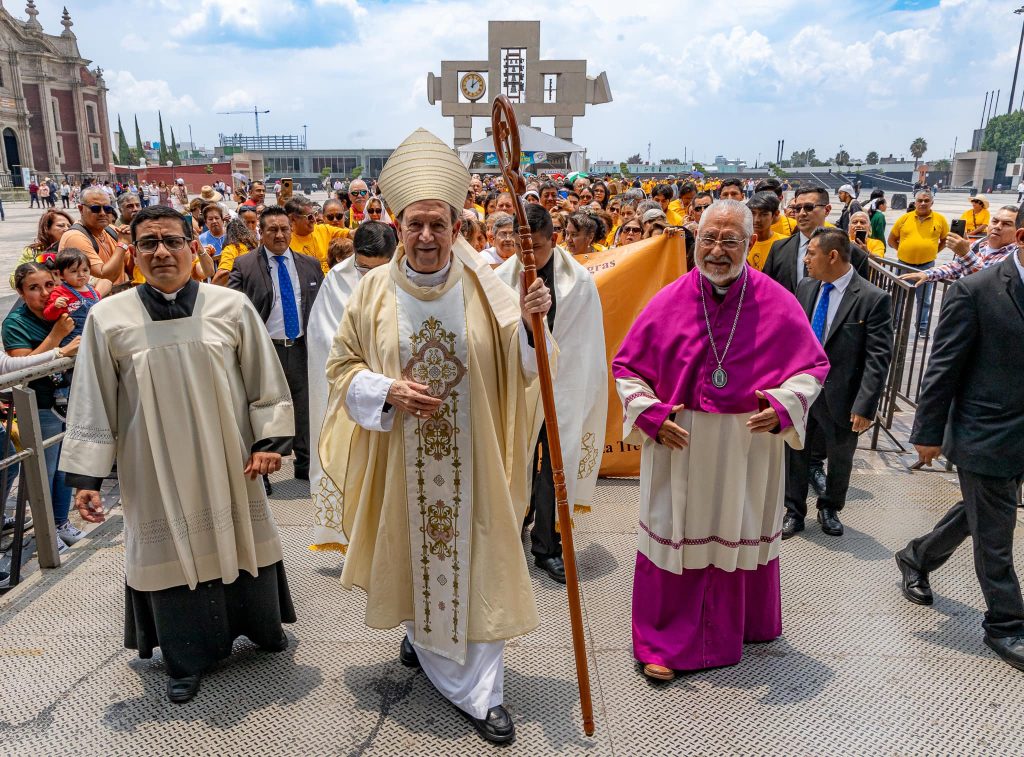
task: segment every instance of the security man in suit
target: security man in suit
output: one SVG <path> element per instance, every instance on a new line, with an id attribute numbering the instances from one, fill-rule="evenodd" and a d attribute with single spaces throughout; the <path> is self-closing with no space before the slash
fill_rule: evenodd
<path id="1" fill-rule="evenodd" d="M 818 228 L 824 227 L 831 208 L 828 191 L 824 188 L 808 186 L 798 188 L 795 192 L 793 203 L 796 209 L 797 231 L 787 238 L 774 243 L 768 253 L 762 271 L 795 295 L 799 283 L 807 276 L 805 260 L 811 237 Z M 818 495 L 824 495 L 827 483 L 823 467 L 824 450 L 819 443 L 810 448 L 811 458 L 810 483 Z M 856 246 L 851 248 L 851 262 L 858 275 L 866 279 L 869 273 L 868 254 Z"/>
<path id="2" fill-rule="evenodd" d="M 844 532 L 838 516 L 845 503 L 859 434 L 869 428 L 875 415 L 892 359 L 893 341 L 890 295 L 857 274 L 850 262 L 853 248 L 845 232 L 837 228 L 819 228 L 812 236 L 805 259 L 809 276 L 799 283 L 796 294 L 828 356 L 830 369 L 821 394 L 810 409 L 807 427 L 807 443 L 802 450 L 787 449 L 786 509 L 782 537 L 786 539 L 803 530 L 812 450 L 823 445 L 828 464 L 825 490 L 817 499 L 818 520 L 826 534 L 838 536 Z"/>
<path id="3" fill-rule="evenodd" d="M 310 460 L 306 331 L 310 313 L 323 279 L 320 262 L 314 257 L 290 250 L 291 224 L 285 208 L 270 205 L 259 215 L 262 245 L 251 253 L 237 257 L 227 285 L 247 295 L 264 321 L 282 365 L 292 397 L 296 431 L 293 443 L 295 479 L 308 480 Z"/>
<path id="4" fill-rule="evenodd" d="M 1024 602 L 1012 558 L 1017 499 L 1024 474 L 1024 340 L 1024 252 L 1019 249 L 998 264 L 955 282 L 945 294 L 910 439 L 919 454 L 919 461 L 928 465 L 941 453 L 957 467 L 963 499 L 950 510 L 929 534 L 914 540 L 895 555 L 902 577 L 902 592 L 909 601 L 927 606 L 934 602 L 928 575 L 940 567 L 969 535 L 973 540 L 975 568 L 987 606 L 983 623 L 985 643 L 1007 664 L 1024 671 Z M 1024 243 L 1024 208 L 1016 216 L 1018 247 Z"/>
<path id="5" fill-rule="evenodd" d="M 761 270 L 791 292 L 796 293 L 798 284 L 808 275 L 804 261 L 811 238 L 816 230 L 824 226 L 831 208 L 828 191 L 820 187 L 799 187 L 795 194 L 796 219 L 798 230 L 792 236 L 774 243 Z M 851 264 L 860 276 L 868 278 L 868 255 L 858 247 L 852 247 L 851 252 Z"/>

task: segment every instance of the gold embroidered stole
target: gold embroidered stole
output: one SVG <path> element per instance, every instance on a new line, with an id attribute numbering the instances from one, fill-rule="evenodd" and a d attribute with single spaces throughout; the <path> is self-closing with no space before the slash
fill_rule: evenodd
<path id="1" fill-rule="evenodd" d="M 448 280 L 443 286 L 427 290 L 412 285 L 404 276 L 395 289 L 402 378 L 428 386 L 430 394 L 444 401 L 429 418 L 423 419 L 406 414 L 402 415 L 410 541 L 412 552 L 416 644 L 463 665 L 466 658 L 472 523 L 473 459 L 470 395 L 469 356 L 462 266 L 455 258 Z"/>

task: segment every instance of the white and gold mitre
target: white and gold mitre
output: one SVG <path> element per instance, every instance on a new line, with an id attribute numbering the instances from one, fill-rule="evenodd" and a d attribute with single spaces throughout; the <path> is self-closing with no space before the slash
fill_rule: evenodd
<path id="1" fill-rule="evenodd" d="M 389 158 L 378 179 L 378 184 L 386 202 L 396 216 L 412 203 L 425 200 L 437 200 L 445 202 L 458 210 L 463 208 L 470 182 L 470 174 L 455 152 L 436 136 L 423 128 L 419 128 L 403 141 Z"/>

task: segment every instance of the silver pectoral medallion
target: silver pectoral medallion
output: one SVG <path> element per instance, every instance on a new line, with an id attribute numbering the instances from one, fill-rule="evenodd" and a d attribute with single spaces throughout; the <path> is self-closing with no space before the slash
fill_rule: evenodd
<path id="1" fill-rule="evenodd" d="M 716 368 L 711 375 L 711 380 L 714 386 L 718 388 L 722 388 L 726 386 L 728 379 L 727 373 L 720 367 Z"/>

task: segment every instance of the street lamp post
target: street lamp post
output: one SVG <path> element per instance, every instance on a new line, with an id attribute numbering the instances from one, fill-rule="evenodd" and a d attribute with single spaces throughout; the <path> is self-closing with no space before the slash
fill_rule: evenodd
<path id="1" fill-rule="evenodd" d="M 1022 27 L 1016 60 L 1010 95 L 1008 101 L 1008 107 L 1007 114 L 1011 113 L 1014 100 L 1015 88 L 1016 85 L 1022 49 L 1024 46 L 1024 21 L 1022 21 Z M 1024 14 L 1024 6 L 1022 6 L 1012 12 L 1018 16 Z"/>

